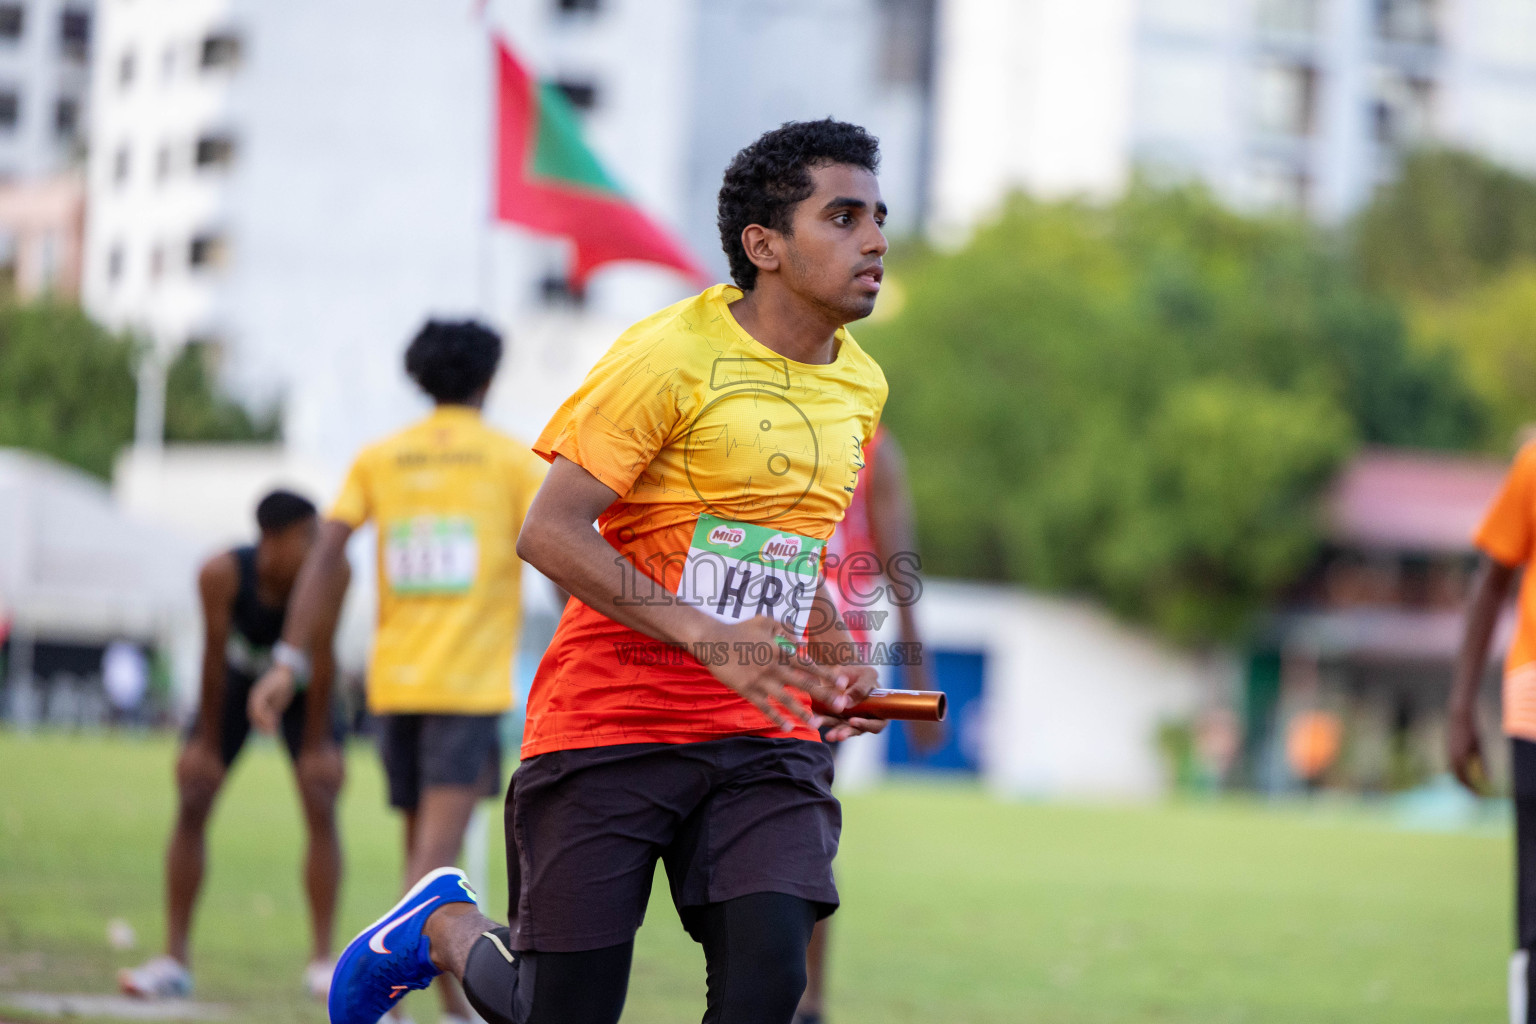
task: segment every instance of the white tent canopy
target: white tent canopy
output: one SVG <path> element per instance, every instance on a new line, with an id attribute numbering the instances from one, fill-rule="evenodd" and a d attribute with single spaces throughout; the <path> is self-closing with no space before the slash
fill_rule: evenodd
<path id="1" fill-rule="evenodd" d="M 175 533 L 131 519 L 114 505 L 108 487 L 81 471 L 25 451 L 0 448 L 0 615 L 8 616 L 16 637 L 101 644 L 119 637 L 170 646 L 190 628 L 196 630 L 195 578 L 199 546 Z"/>

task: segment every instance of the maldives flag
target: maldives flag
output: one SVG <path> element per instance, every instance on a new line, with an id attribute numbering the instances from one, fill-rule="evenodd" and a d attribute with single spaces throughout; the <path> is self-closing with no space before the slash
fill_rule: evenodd
<path id="1" fill-rule="evenodd" d="M 704 284 L 710 279 L 679 242 L 628 200 L 582 139 L 576 113 L 562 92 L 552 84 L 535 82 L 501 39 L 496 39 L 497 130 L 494 209 L 496 219 L 572 240 L 576 251 L 569 281 L 579 289 L 603 263 L 624 260 L 644 261 L 672 267 Z"/>

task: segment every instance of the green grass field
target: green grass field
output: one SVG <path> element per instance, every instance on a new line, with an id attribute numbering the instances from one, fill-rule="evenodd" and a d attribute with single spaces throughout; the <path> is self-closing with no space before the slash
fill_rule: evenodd
<path id="1" fill-rule="evenodd" d="M 1266 808 L 1238 801 L 1141 807 L 1018 804 L 995 801 L 971 786 L 901 782 L 847 800 L 830 1019 L 835 1024 L 1074 1024 L 1466 1022 L 1502 1020 L 1510 900 L 1509 841 L 1505 836 L 1402 833 L 1365 811 Z M 0 1003 L 8 991 L 109 992 L 115 968 L 144 958 L 161 941 L 161 854 L 172 808 L 170 739 L 29 737 L 0 732 Z M 306 935 L 298 876 L 300 824 L 285 761 L 269 743 L 249 749 L 224 796 L 210 838 L 210 871 L 194 940 L 199 997 L 234 1006 L 236 1023 L 324 1021 L 298 992 Z M 380 775 L 371 750 L 354 748 L 343 806 L 347 867 L 340 925 L 348 935 L 377 916 L 396 896 L 400 859 L 396 824 L 384 809 Z M 625 1022 L 676 1024 L 702 1015 L 702 958 L 677 924 L 662 888 L 641 934 Z M 119 916 L 139 930 L 140 950 L 114 953 L 106 942 L 106 922 Z M 499 835 L 493 839 L 490 910 L 506 905 Z M 436 1017 L 436 999 L 416 995 L 411 1010 L 422 1024 Z"/>

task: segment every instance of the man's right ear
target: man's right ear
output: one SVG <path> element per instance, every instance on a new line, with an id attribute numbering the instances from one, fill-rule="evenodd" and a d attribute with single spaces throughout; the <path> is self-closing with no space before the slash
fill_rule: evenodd
<path id="1" fill-rule="evenodd" d="M 777 272 L 781 261 L 782 233 L 758 224 L 751 224 L 742 230 L 741 242 L 748 258 L 760 271 Z"/>

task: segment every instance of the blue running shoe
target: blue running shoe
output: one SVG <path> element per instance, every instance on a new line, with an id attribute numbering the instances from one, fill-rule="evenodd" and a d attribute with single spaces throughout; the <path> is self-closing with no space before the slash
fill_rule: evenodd
<path id="1" fill-rule="evenodd" d="M 428 873 L 386 914 L 351 941 L 336 963 L 328 996 L 328 1011 L 331 1024 L 375 1024 L 407 991 L 425 988 L 440 972 L 429 959 L 430 943 L 423 934 L 424 923 L 437 907 L 453 902 L 478 902 L 462 871 L 447 866 Z"/>

